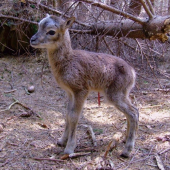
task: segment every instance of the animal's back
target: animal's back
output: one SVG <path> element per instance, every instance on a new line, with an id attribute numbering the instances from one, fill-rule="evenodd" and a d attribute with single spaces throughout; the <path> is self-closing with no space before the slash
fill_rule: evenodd
<path id="1" fill-rule="evenodd" d="M 68 85 L 72 85 L 75 89 L 75 83 L 78 89 L 79 87 L 80 89 L 84 87 L 94 90 L 99 90 L 99 91 L 106 87 L 110 86 L 111 83 L 116 82 L 116 84 L 119 80 L 119 85 L 123 84 L 121 83 L 128 84 L 132 82 L 130 81 L 134 81 L 133 68 L 129 65 L 123 60 L 117 57 L 110 55 L 107 54 L 90 52 L 82 50 L 73 50 L 73 52 L 69 58 L 68 64 L 67 68 L 64 73 L 64 78 Z"/>

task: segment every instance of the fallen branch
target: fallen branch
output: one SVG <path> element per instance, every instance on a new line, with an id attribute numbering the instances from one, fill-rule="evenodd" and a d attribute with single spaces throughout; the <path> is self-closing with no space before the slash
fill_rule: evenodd
<path id="1" fill-rule="evenodd" d="M 160 170 L 165 170 L 164 166 L 163 165 L 162 161 L 159 155 L 157 154 L 156 153 L 155 157 L 158 167 Z"/>
<path id="2" fill-rule="evenodd" d="M 114 133 L 113 139 L 108 145 L 105 152 L 104 157 L 106 158 L 108 154 L 108 152 L 112 150 L 117 147 L 118 141 L 119 143 L 121 136 L 122 138 L 122 133 L 118 132 L 115 134 Z"/>
<path id="3" fill-rule="evenodd" d="M 160 155 L 164 153 L 169 151 L 170 149 L 169 147 L 168 149 L 166 149 L 158 153 Z"/>
<path id="4" fill-rule="evenodd" d="M 66 162 L 63 160 L 59 159 L 45 158 L 40 158 L 32 157 L 32 159 L 42 161 L 46 160 L 49 161 L 62 162 Z"/>
<path id="5" fill-rule="evenodd" d="M 11 93 L 16 91 L 18 89 L 12 89 L 14 90 L 4 91 L 4 93 Z"/>
<path id="6" fill-rule="evenodd" d="M 170 88 L 165 89 L 161 89 L 159 88 L 154 90 L 157 90 L 155 91 L 165 92 L 168 93 L 166 92 L 170 92 Z"/>
<path id="7" fill-rule="evenodd" d="M 105 152 L 104 157 L 105 159 L 107 157 L 108 153 L 111 149 L 111 146 L 115 145 L 116 147 L 116 145 L 115 141 L 111 141 L 107 147 Z"/>
<path id="8" fill-rule="evenodd" d="M 87 131 L 90 136 L 92 140 L 93 145 L 96 146 L 97 146 L 97 143 L 95 135 L 91 126 L 89 125 L 83 125 L 83 127 L 87 128 Z"/>
<path id="9" fill-rule="evenodd" d="M 2 112 L 10 110 L 13 105 L 18 104 L 25 108 L 25 109 L 29 110 L 29 114 L 25 114 L 23 116 L 22 114 L 19 116 L 24 117 L 28 117 L 28 115 L 31 116 L 33 114 L 34 114 L 38 117 L 41 118 L 41 116 L 33 111 L 33 110 L 22 103 L 15 99 L 13 100 L 15 101 L 11 104 L 10 104 L 8 108 L 3 110 L 0 110 L 0 112 Z"/>
<path id="10" fill-rule="evenodd" d="M 61 160 L 64 160 L 70 158 L 76 158 L 81 156 L 85 156 L 91 154 L 91 152 L 80 152 L 78 153 L 66 154 L 61 157 Z"/>
<path id="11" fill-rule="evenodd" d="M 76 152 L 94 152 L 98 150 L 92 147 L 87 147 L 89 148 L 76 149 Z"/>
<path id="12" fill-rule="evenodd" d="M 15 100 L 15 102 L 14 102 L 11 104 L 10 104 L 8 108 L 3 110 L 0 110 L 0 112 L 2 112 L 10 110 L 12 106 L 18 103 L 19 102 Z"/>

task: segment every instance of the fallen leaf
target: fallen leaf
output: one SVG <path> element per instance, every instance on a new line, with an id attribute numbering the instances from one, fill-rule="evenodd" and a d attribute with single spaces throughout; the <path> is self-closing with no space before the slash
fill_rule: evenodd
<path id="1" fill-rule="evenodd" d="M 38 123 L 39 126 L 43 128 L 48 128 L 48 126 L 46 124 Z"/>

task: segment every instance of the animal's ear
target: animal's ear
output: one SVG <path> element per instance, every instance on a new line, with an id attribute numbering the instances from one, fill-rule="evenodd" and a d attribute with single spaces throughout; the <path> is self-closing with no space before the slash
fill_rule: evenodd
<path id="1" fill-rule="evenodd" d="M 64 22 L 63 27 L 65 29 L 70 28 L 74 22 L 75 21 L 75 17 L 70 17 L 72 18 L 69 18 Z"/>
<path id="2" fill-rule="evenodd" d="M 47 13 L 46 16 L 47 17 L 51 16 Z"/>

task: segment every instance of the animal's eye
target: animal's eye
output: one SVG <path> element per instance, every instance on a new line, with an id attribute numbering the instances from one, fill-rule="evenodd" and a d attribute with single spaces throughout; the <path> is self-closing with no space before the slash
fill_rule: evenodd
<path id="1" fill-rule="evenodd" d="M 55 33 L 55 31 L 51 30 L 48 32 L 47 33 L 47 34 L 54 35 Z"/>

